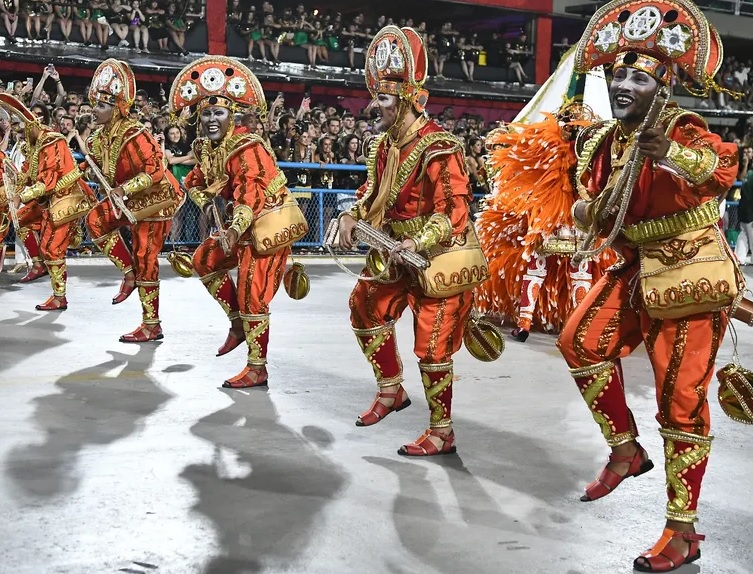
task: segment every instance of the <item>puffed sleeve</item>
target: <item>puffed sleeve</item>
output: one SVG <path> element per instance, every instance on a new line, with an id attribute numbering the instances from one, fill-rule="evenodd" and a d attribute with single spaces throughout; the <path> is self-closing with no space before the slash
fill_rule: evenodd
<path id="1" fill-rule="evenodd" d="M 128 162 L 129 166 L 128 171 L 136 171 L 135 175 L 121 184 L 127 196 L 131 196 L 142 192 L 162 180 L 165 175 L 162 149 L 153 136 L 145 131 L 141 131 L 125 143 L 117 162 Z"/>
<path id="2" fill-rule="evenodd" d="M 22 190 L 19 195 L 22 202 L 27 203 L 32 200 L 49 194 L 53 192 L 57 185 L 59 178 L 64 175 L 65 158 L 64 153 L 70 156 L 70 152 L 67 143 L 63 138 L 59 138 L 46 145 L 42 146 L 39 151 L 38 178 L 36 182 L 29 182 L 29 185 Z"/>
<path id="3" fill-rule="evenodd" d="M 417 235 L 413 238 L 417 246 L 417 251 L 424 251 L 439 243 L 463 232 L 467 225 L 469 214 L 469 204 L 472 199 L 472 194 L 468 177 L 464 165 L 463 155 L 460 151 L 449 155 L 445 155 L 434 158 L 427 165 L 425 176 L 428 180 L 433 191 L 433 213 L 427 223 Z"/>
<path id="4" fill-rule="evenodd" d="M 670 148 L 666 157 L 657 163 L 657 167 L 669 171 L 681 186 L 702 197 L 715 197 L 726 193 L 735 182 L 738 169 L 737 145 L 723 142 L 719 136 L 710 132 L 702 125 L 700 120 L 690 116 L 679 121 L 670 135 Z"/>

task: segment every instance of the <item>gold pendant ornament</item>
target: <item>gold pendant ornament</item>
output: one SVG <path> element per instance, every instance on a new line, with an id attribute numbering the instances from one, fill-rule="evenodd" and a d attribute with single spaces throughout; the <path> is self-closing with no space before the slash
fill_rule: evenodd
<path id="1" fill-rule="evenodd" d="M 498 359 L 505 349 L 505 340 L 500 328 L 489 321 L 481 317 L 473 317 L 467 322 L 463 340 L 466 348 L 473 357 L 484 362 L 492 362 Z"/>
<path id="2" fill-rule="evenodd" d="M 310 281 L 303 264 L 294 261 L 292 266 L 285 271 L 283 278 L 283 285 L 286 292 L 291 299 L 296 300 L 304 299 L 309 293 L 310 289 Z"/>
<path id="3" fill-rule="evenodd" d="M 173 251 L 168 254 L 167 259 L 176 274 L 182 277 L 188 278 L 192 276 L 193 272 L 192 258 L 186 253 Z"/>

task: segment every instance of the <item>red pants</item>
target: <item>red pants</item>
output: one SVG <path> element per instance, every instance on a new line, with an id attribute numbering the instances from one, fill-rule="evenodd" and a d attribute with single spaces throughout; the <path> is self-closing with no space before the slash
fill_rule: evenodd
<path id="1" fill-rule="evenodd" d="M 52 289 L 55 296 L 65 296 L 67 281 L 67 269 L 65 261 L 65 254 L 76 233 L 76 229 L 80 224 L 80 220 L 72 221 L 55 227 L 52 222 L 49 210 L 45 209 L 35 200 L 19 209 L 18 216 L 20 228 L 18 235 L 23 242 L 32 261 L 43 261 L 49 272 Z"/>
<path id="2" fill-rule="evenodd" d="M 108 258 L 125 274 L 133 270 L 142 306 L 142 318 L 144 324 L 159 324 L 159 267 L 158 256 L 171 227 L 171 220 L 151 221 L 140 221 L 133 225 L 123 216 L 116 218 L 108 199 L 98 203 L 87 216 L 87 226 L 94 241 Z M 118 229 L 130 225 L 132 238 L 132 254 L 125 244 Z"/>
<path id="3" fill-rule="evenodd" d="M 395 338 L 394 325 L 408 306 L 414 314 L 414 352 L 419 360 L 419 366 L 430 411 L 430 423 L 433 428 L 439 428 L 451 424 L 452 379 L 453 373 L 452 356 L 460 349 L 466 324 L 470 314 L 473 300 L 472 290 L 443 299 L 426 297 L 413 277 L 404 272 L 404 276 L 393 283 L 381 283 L 359 280 L 350 296 L 351 324 L 363 351 L 373 368 L 380 388 L 403 383 L 402 366 Z M 361 275 L 367 275 L 369 271 L 365 268 Z"/>
<path id="4" fill-rule="evenodd" d="M 624 269 L 607 273 L 589 292 L 571 316 L 559 338 L 558 345 L 569 366 L 579 388 L 609 444 L 615 446 L 633 440 L 638 435 L 625 398 L 620 358 L 627 356 L 643 342 L 653 369 L 658 411 L 656 418 L 661 427 L 660 432 L 664 438 L 670 501 L 666 515 L 673 520 L 690 521 L 695 519 L 697 501 L 710 447 L 710 421 L 707 394 L 714 371 L 714 362 L 727 325 L 727 316 L 721 312 L 696 314 L 682 319 L 651 319 L 640 305 L 640 296 L 630 297 L 639 270 L 637 261 Z M 675 457 L 687 449 L 692 451 L 686 456 Z"/>
<path id="5" fill-rule="evenodd" d="M 193 260 L 194 269 L 211 295 L 221 306 L 231 321 L 240 317 L 243 321 L 247 344 L 249 348 L 248 364 L 254 366 L 266 364 L 269 320 L 269 305 L 278 290 L 281 283 L 290 249 L 286 248 L 268 256 L 261 256 L 255 253 L 248 241 L 250 233 L 246 233 L 228 256 L 224 252 L 216 235 L 207 238 L 194 253 Z M 237 288 L 228 272 L 238 266 L 238 283 Z"/>

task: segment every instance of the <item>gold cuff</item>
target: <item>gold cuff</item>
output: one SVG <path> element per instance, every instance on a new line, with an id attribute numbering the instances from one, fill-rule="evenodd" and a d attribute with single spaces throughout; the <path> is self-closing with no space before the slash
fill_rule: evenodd
<path id="1" fill-rule="evenodd" d="M 718 165 L 719 159 L 714 150 L 708 146 L 696 149 L 683 146 L 672 140 L 666 157 L 658 162 L 658 165 L 679 176 L 692 185 L 700 185 L 709 180 Z"/>
<path id="2" fill-rule="evenodd" d="M 210 202 L 213 198 L 206 190 L 198 187 L 194 187 L 189 190 L 188 194 L 191 200 L 201 209 Z"/>
<path id="3" fill-rule="evenodd" d="M 426 224 L 416 236 L 412 238 L 416 245 L 416 252 L 425 251 L 441 242 L 449 240 L 452 235 L 452 223 L 448 215 L 440 213 L 434 213 Z"/>
<path id="4" fill-rule="evenodd" d="M 232 222 L 229 228 L 235 230 L 238 234 L 239 239 L 243 235 L 253 222 L 254 218 L 253 210 L 249 206 L 243 205 L 234 205 Z"/>
<path id="5" fill-rule="evenodd" d="M 30 186 L 26 187 L 19 193 L 19 197 L 22 203 L 27 203 L 37 198 L 42 197 L 45 193 L 46 188 L 44 182 L 37 182 Z"/>
<path id="6" fill-rule="evenodd" d="M 136 194 L 147 189 L 153 185 L 153 181 L 151 176 L 145 173 L 140 173 L 121 185 L 126 195 L 130 196 L 131 195 Z"/>

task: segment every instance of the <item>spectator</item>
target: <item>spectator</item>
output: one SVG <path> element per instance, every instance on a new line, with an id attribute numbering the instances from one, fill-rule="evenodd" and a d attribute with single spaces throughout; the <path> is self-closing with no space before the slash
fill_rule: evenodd
<path id="1" fill-rule="evenodd" d="M 15 43 L 15 36 L 18 24 L 20 8 L 19 7 L 19 0 L 3 0 L 0 4 L 0 10 L 7 35 L 8 40 L 11 44 Z"/>
<path id="2" fill-rule="evenodd" d="M 79 31 L 85 46 L 91 45 L 91 38 L 93 31 L 93 23 L 90 18 L 91 14 L 87 0 L 74 0 L 73 11 L 73 18 L 79 29 Z"/>
<path id="3" fill-rule="evenodd" d="M 149 30 L 147 26 L 147 19 L 140 7 L 140 0 L 133 0 L 131 5 L 130 22 L 130 27 L 134 37 L 134 47 L 137 53 L 143 52 L 148 54 Z"/>
<path id="4" fill-rule="evenodd" d="M 129 47 L 128 39 L 131 8 L 120 0 L 111 0 L 110 11 L 110 25 L 114 33 L 119 40 L 118 47 Z"/>

